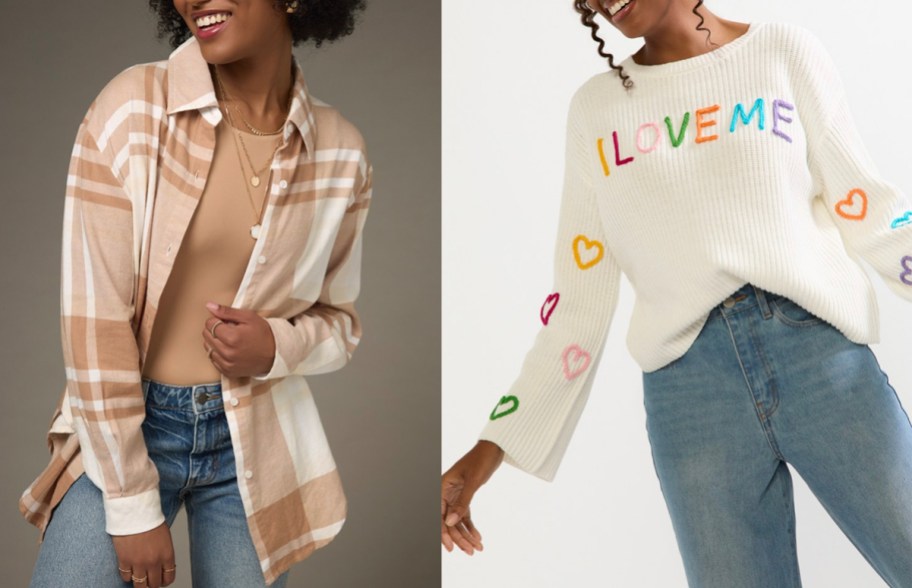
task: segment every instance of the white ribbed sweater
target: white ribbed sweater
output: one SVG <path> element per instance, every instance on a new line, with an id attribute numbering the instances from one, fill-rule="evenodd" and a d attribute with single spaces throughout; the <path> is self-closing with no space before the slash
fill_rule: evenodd
<path id="1" fill-rule="evenodd" d="M 637 292 L 626 343 L 630 352 L 645 373 L 656 370 L 684 354 L 696 338 L 714 306 L 747 282 L 790 298 L 859 343 L 879 342 L 879 313 L 874 289 L 859 260 L 869 263 L 896 294 L 912 302 L 912 200 L 880 176 L 861 141 L 850 112 L 838 70 L 820 41 L 802 26 L 780 23 L 753 23 L 745 34 L 709 53 L 662 65 L 638 65 L 629 57 L 621 63 L 636 85 L 628 94 L 613 70 L 593 76 L 577 90 L 571 101 L 567 123 L 565 174 L 554 265 L 554 287 L 541 308 L 542 326 L 510 390 L 500 398 L 480 436 L 504 448 L 506 462 L 549 481 L 553 479 L 587 399 L 617 303 L 621 271 Z"/>

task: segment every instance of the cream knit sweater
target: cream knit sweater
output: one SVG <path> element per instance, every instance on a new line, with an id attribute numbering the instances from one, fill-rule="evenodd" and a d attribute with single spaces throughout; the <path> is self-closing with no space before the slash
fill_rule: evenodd
<path id="1" fill-rule="evenodd" d="M 626 341 L 630 353 L 646 373 L 658 369 L 684 354 L 700 332 L 712 308 L 747 282 L 791 299 L 828 322 L 857 344 L 879 341 L 879 315 L 875 292 L 860 260 L 869 264 L 896 294 L 912 302 L 912 200 L 880 176 L 861 141 L 850 112 L 838 70 L 819 40 L 803 27 L 780 23 L 753 23 L 745 34 L 709 53 L 662 65 L 638 65 L 629 57 L 621 63 L 636 85 L 627 94 L 613 69 L 590 78 L 574 93 L 567 121 L 565 175 L 554 264 L 554 289 L 543 298 L 540 330 L 512 387 L 498 400 L 480 437 L 501 446 L 507 462 L 548 481 L 553 479 L 586 402 L 617 303 L 621 271 L 637 293 Z"/>

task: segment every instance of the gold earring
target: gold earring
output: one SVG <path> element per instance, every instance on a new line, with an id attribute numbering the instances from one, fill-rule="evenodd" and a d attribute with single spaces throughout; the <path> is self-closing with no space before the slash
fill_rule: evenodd
<path id="1" fill-rule="evenodd" d="M 293 13 L 297 10 L 298 6 L 298 1 L 296 0 L 292 0 L 294 1 L 287 5 L 286 10 L 287 13 Z"/>

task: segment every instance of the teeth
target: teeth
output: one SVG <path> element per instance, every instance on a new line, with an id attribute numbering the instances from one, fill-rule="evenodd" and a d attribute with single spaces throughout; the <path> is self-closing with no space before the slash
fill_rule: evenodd
<path id="1" fill-rule="evenodd" d="M 608 7 L 609 16 L 613 16 L 629 3 L 632 0 L 620 0 L 613 4 Z"/>
<path id="2" fill-rule="evenodd" d="M 230 17 L 230 13 L 225 12 L 223 13 L 211 14 L 195 19 L 196 27 L 203 27 L 226 21 Z"/>

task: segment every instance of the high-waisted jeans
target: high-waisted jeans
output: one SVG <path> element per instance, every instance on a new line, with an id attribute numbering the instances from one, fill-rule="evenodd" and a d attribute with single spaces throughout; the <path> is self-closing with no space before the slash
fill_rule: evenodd
<path id="1" fill-rule="evenodd" d="M 192 583 L 194 587 L 239 586 L 247 587 L 266 586 L 249 531 L 236 479 L 235 461 L 219 382 L 189 386 L 175 386 L 144 378 L 142 385 L 146 401 L 146 415 L 142 429 L 148 452 L 159 472 L 161 503 L 168 527 L 172 525 L 182 505 L 186 505 L 189 536 Z M 101 490 L 83 473 L 69 489 L 55 509 L 41 545 L 30 587 L 90 586 L 94 588 L 122 587 L 133 585 L 121 579 L 111 536 L 106 533 Z M 176 585 L 185 585 L 188 571 L 178 568 Z M 289 572 L 285 572 L 272 586 L 278 588 L 285 586 Z"/>
<path id="2" fill-rule="evenodd" d="M 800 588 L 792 481 L 788 464 L 796 470 L 835 522 L 891 588 L 912 588 L 912 423 L 869 346 L 851 342 L 833 326 L 787 298 L 747 284 L 714 308 L 697 339 L 684 355 L 656 371 L 643 374 L 647 429 L 655 468 L 691 588 Z"/>

